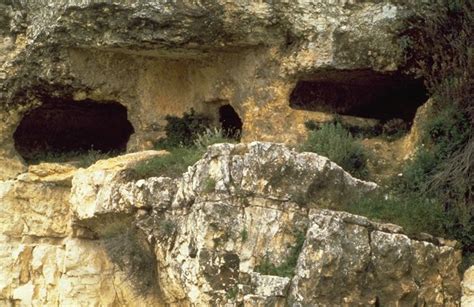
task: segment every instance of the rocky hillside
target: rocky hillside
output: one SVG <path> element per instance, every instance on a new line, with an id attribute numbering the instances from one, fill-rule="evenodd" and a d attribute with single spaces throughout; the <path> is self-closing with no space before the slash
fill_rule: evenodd
<path id="1" fill-rule="evenodd" d="M 456 306 L 474 305 L 473 269 L 467 270 L 462 284 L 460 274 L 461 248 L 465 254 L 472 245 L 440 238 L 345 212 L 356 201 L 382 189 L 378 184 L 357 179 L 321 154 L 300 152 L 304 139 L 320 140 L 324 125 L 338 133 L 341 146 L 353 150 L 352 161 L 362 167 L 360 176 L 369 172 L 378 183 L 399 172 L 403 163 L 422 149 L 423 128 L 437 102 L 423 81 L 405 71 L 407 42 L 400 38 L 408 30 L 407 19 L 428 11 L 430 1 L 406 0 L 175 1 L 161 0 L 0 0 L 0 306 Z M 165 157 L 177 157 L 158 147 L 185 118 L 195 130 L 202 121 L 210 128 L 220 127 L 239 144 L 213 144 L 195 165 L 204 147 L 193 153 L 192 165 L 184 173 L 169 167 L 165 176 L 143 172 L 144 165 Z M 465 142 L 467 127 L 449 120 L 437 123 L 438 134 L 458 136 L 454 144 Z M 438 228 L 457 223 L 459 233 L 450 238 L 469 238 L 469 212 L 459 220 L 444 220 Z M 82 168 L 79 155 L 107 153 L 112 156 Z M 185 133 L 175 135 L 175 151 L 183 149 L 184 137 L 195 136 L 195 131 L 184 124 Z M 430 171 L 446 156 L 431 161 Z M 434 199 L 423 199 L 423 205 L 433 205 Z M 387 200 L 400 196 L 380 193 Z M 453 212 L 444 207 L 444 217 Z M 365 136 L 360 142 L 352 134 Z M 446 142 L 452 152 L 459 149 Z"/>
<path id="2" fill-rule="evenodd" d="M 163 136 L 167 115 L 181 115 L 192 108 L 209 116 L 216 122 L 241 122 L 235 128 L 242 130 L 244 141 L 260 140 L 296 143 L 307 133 L 304 124 L 307 120 L 328 121 L 335 112 L 347 116 L 346 120 L 357 126 L 370 126 L 394 118 L 412 119 L 417 107 L 426 101 L 427 97 L 421 82 L 400 75 L 399 67 L 404 57 L 397 36 L 403 29 L 403 19 L 413 13 L 414 1 L 281 1 L 142 1 L 137 0 L 91 1 L 19 1 L 1 0 L 0 9 L 0 75 L 0 178 L 11 178 L 25 170 L 18 154 L 35 150 L 47 141 L 51 131 L 63 131 L 56 143 L 82 144 L 85 140 L 73 133 L 79 129 L 86 131 L 103 130 L 99 123 L 103 120 L 122 122 L 124 127 L 133 126 L 133 131 L 118 136 L 111 132 L 105 137 L 128 141 L 128 150 L 151 149 L 158 138 Z M 100 116 L 79 106 L 95 108 L 93 103 L 125 106 L 128 121 L 119 116 L 82 122 L 82 126 L 72 124 L 70 118 L 81 118 L 85 112 L 93 118 Z M 40 127 L 57 124 L 57 129 L 31 129 L 38 137 L 25 138 L 18 127 Z M 233 118 L 228 119 L 222 111 L 231 107 Z M 380 112 L 383 105 L 396 107 L 388 112 Z M 48 113 L 56 122 L 46 121 Z M 95 144 L 100 149 L 105 144 Z"/>
<path id="3" fill-rule="evenodd" d="M 375 223 L 363 217 L 320 208 L 330 206 L 377 188 L 376 184 L 355 179 L 327 158 L 310 153 L 297 153 L 280 144 L 254 142 L 249 144 L 223 144 L 211 146 L 202 159 L 177 179 L 158 177 L 139 179 L 135 167 L 138 162 L 166 153 L 160 152 L 143 152 L 100 161 L 86 169 L 76 169 L 72 166 L 52 164 L 39 164 L 15 180 L 2 182 L 0 190 L 2 236 L 0 266 L 0 302 L 5 305 L 14 304 L 42 306 L 49 305 L 129 305 L 144 304 L 189 306 L 241 304 L 248 306 L 304 306 L 321 304 L 352 305 L 433 305 L 455 306 L 459 304 L 461 291 L 458 269 L 460 254 L 451 242 L 424 234 L 408 237 L 400 226 Z"/>

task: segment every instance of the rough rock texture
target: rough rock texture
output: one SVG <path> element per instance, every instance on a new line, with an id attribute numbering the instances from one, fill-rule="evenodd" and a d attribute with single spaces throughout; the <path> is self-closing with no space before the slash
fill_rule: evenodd
<path id="1" fill-rule="evenodd" d="M 464 307 L 474 306 L 474 266 L 471 266 L 464 274 L 464 278 L 462 284 L 463 291 L 463 295 L 461 303 L 461 306 Z"/>
<path id="2" fill-rule="evenodd" d="M 375 184 L 355 179 L 338 166 L 325 158 L 311 153 L 297 153 L 280 144 L 255 142 L 250 144 L 224 144 L 211 146 L 203 158 L 178 179 L 160 177 L 136 180 L 133 168 L 136 163 L 163 153 L 157 152 L 144 152 L 101 161 L 87 169 L 75 170 L 69 166 L 42 165 L 31 168 L 30 172 L 2 184 L 1 203 L 20 203 L 22 212 L 1 212 L 3 242 L 0 246 L 0 300 L 1 304 L 18 303 L 26 305 L 134 305 L 138 304 L 209 305 L 242 304 L 250 306 L 378 305 L 435 305 L 456 306 L 460 299 L 460 279 L 456 269 L 460 261 L 460 252 L 453 247 L 454 243 L 424 235 L 423 239 L 407 236 L 400 226 L 374 223 L 363 217 L 319 208 L 338 205 L 341 201 L 376 188 Z M 19 216 L 23 222 L 8 223 L 7 216 Z M 27 188 L 31 189 L 20 196 L 14 192 Z M 138 235 L 130 236 L 129 229 L 133 229 Z M 469 283 L 465 281 L 464 288 L 469 290 Z M 52 178 L 51 169 L 58 171 Z"/>
<path id="3" fill-rule="evenodd" d="M 209 1 L 121 0 L 15 1 L 1 0 L 0 5 L 0 150 L 0 178 L 11 178 L 25 169 L 14 149 L 12 136 L 22 117 L 27 111 L 56 97 L 73 102 L 89 99 L 97 101 L 116 101 L 127 107 L 129 119 L 136 130 L 128 144 L 129 149 L 150 149 L 157 138 L 163 135 L 164 117 L 169 114 L 180 115 L 191 108 L 206 113 L 217 120 L 219 106 L 231 104 L 243 121 L 243 136 L 245 140 L 268 140 L 282 142 L 295 142 L 305 134 L 304 122 L 309 119 L 328 120 L 331 115 L 290 109 L 289 96 L 298 80 L 324 79 L 327 72 L 331 72 L 331 79 L 337 81 L 339 71 L 347 78 L 374 73 L 390 74 L 397 70 L 402 58 L 397 36 L 402 30 L 403 19 L 412 13 L 415 1 L 408 0 L 332 1 L 235 1 L 219 0 Z"/>
<path id="4" fill-rule="evenodd" d="M 149 299 L 136 296 L 131 286 L 126 283 L 127 277 L 116 269 L 98 240 L 89 240 L 92 236 L 90 230 L 74 226 L 71 208 L 70 196 L 74 174 L 80 174 L 83 170 L 78 170 L 73 166 L 46 163 L 29 167 L 29 171 L 12 180 L 0 182 L 0 306 L 95 306 L 126 305 L 131 306 L 135 304 L 150 305 L 159 305 L 154 298 Z M 113 164 L 117 172 L 126 165 L 130 166 L 139 161 L 161 153 L 145 152 L 100 162 L 103 173 L 110 172 Z"/>
<path id="5" fill-rule="evenodd" d="M 311 153 L 297 153 L 280 144 L 255 142 L 248 144 L 223 144 L 211 146 L 203 158 L 178 179 L 158 177 L 137 180 L 134 166 L 138 163 L 164 153 L 151 151 L 132 154 L 98 162 L 85 170 L 66 165 L 44 164 L 30 167 L 30 171 L 0 185 L 0 203 L 5 204 L 0 211 L 1 228 L 0 259 L 0 305 L 123 306 L 150 305 L 205 306 L 209 305 L 280 306 L 349 305 L 436 305 L 455 306 L 459 304 L 461 289 L 457 267 L 460 262 L 460 252 L 454 248 L 454 243 L 425 235 L 423 239 L 407 236 L 399 226 L 372 222 L 363 217 L 321 208 L 336 206 L 341 202 L 376 188 L 376 184 L 355 179 L 327 158 Z M 469 281 L 464 281 L 465 295 L 469 295 Z"/>

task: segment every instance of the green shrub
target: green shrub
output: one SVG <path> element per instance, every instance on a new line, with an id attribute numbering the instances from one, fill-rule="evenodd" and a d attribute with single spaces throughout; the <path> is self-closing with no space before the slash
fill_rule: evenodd
<path id="1" fill-rule="evenodd" d="M 190 113 L 184 113 L 182 117 L 170 116 L 166 116 L 167 124 L 165 128 L 166 134 L 166 139 L 160 142 L 158 146 L 167 148 L 181 146 L 191 146 L 198 135 L 204 133 L 211 125 L 211 119 L 203 114 L 197 114 L 192 108 Z"/>
<path id="2" fill-rule="evenodd" d="M 313 130 L 309 131 L 308 138 L 303 144 L 300 149 L 303 151 L 314 152 L 327 157 L 355 176 L 362 177 L 366 177 L 368 173 L 367 166 L 368 154 L 361 144 L 339 123 L 327 123 L 329 124 L 324 124 L 317 130 Z"/>
<path id="3" fill-rule="evenodd" d="M 474 22 L 474 2 L 465 0 L 440 0 L 427 5 L 421 2 L 419 11 L 407 21 L 407 31 L 402 34 L 401 43 L 405 49 L 406 69 L 424 78 L 425 82 L 433 100 L 436 111 L 431 115 L 431 119 L 424 127 L 424 140 L 426 148 L 431 151 L 437 166 L 426 176 L 425 185 L 427 187 L 425 195 L 435 196 L 444 208 L 444 227 L 448 236 L 462 242 L 465 255 L 474 252 L 473 228 L 474 220 L 474 140 L 473 136 L 474 110 L 472 84 L 474 68 L 474 35 L 471 27 Z M 421 160 L 418 156 L 424 154 L 421 150 L 410 167 L 420 168 L 416 163 Z"/>
<path id="4" fill-rule="evenodd" d="M 175 222 L 171 220 L 167 219 L 162 219 L 164 220 L 160 220 L 158 224 L 158 232 L 161 238 L 168 238 L 172 236 L 175 232 L 177 228 L 177 226 Z"/>

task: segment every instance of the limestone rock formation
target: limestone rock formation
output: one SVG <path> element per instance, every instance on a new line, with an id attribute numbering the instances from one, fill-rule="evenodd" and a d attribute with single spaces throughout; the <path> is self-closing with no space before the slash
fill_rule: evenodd
<path id="1" fill-rule="evenodd" d="M 11 178 L 26 169 L 15 149 L 14 132 L 26 114 L 40 105 L 55 106 L 62 104 L 77 105 L 91 101 L 119 103 L 127 108 L 128 118 L 135 131 L 128 143 L 129 150 L 151 149 L 155 141 L 164 134 L 165 115 L 181 115 L 192 108 L 219 121 L 219 108 L 231 105 L 243 123 L 243 140 L 261 140 L 296 143 L 305 133 L 304 122 L 310 119 L 322 121 L 331 119 L 331 114 L 304 109 L 304 102 L 310 105 L 315 101 L 303 101 L 303 108 L 291 106 L 291 93 L 299 81 L 321 84 L 323 88 L 338 88 L 339 97 L 324 92 L 320 98 L 336 106 L 341 97 L 356 97 L 361 93 L 357 88 L 371 88 L 373 95 L 364 94 L 357 102 L 368 100 L 370 111 L 381 106 L 372 98 L 390 91 L 391 107 L 407 103 L 407 99 L 396 96 L 410 91 L 411 81 L 405 83 L 397 72 L 403 58 L 398 36 L 404 30 L 403 19 L 413 13 L 418 1 L 373 0 L 367 1 L 304 1 L 238 1 L 98 0 L 11 1 L 1 0 L 0 8 L 0 178 Z M 15 144 L 23 148 L 36 144 Z M 368 122 L 351 118 L 357 124 Z"/>
<path id="2" fill-rule="evenodd" d="M 40 306 L 51 305 L 100 306 L 165 305 L 189 306 L 194 305 L 294 306 L 323 305 L 432 305 L 458 306 L 462 287 L 457 269 L 460 262 L 460 252 L 454 247 L 455 243 L 428 236 L 414 237 L 406 235 L 401 227 L 389 224 L 380 224 L 359 216 L 320 208 L 331 206 L 376 188 L 376 184 L 356 179 L 328 159 L 313 153 L 297 153 L 280 144 L 254 142 L 249 144 L 220 144 L 211 146 L 203 158 L 178 179 L 159 177 L 137 179 L 134 164 L 163 153 L 157 152 L 136 153 L 99 162 L 87 169 L 44 164 L 34 167 L 14 180 L 1 182 L 0 202 L 10 204 L 8 211 L 0 211 L 2 223 L 0 250 L 0 305 L 18 304 Z M 52 168 L 58 172 L 56 176 L 51 175 Z M 27 188 L 29 193 L 17 193 Z M 7 221 L 13 216 L 19 220 Z"/>
<path id="3" fill-rule="evenodd" d="M 473 306 L 474 304 L 474 266 L 472 266 L 465 272 L 463 281 L 462 285 L 463 289 L 463 295 L 461 303 L 461 306 L 464 307 Z"/>

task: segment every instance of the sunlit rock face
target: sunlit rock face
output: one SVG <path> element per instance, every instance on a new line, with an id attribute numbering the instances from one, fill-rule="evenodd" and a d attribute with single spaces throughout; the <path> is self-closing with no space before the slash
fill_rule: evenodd
<path id="1" fill-rule="evenodd" d="M 157 138 L 164 136 L 165 115 L 181 115 L 192 108 L 208 115 L 217 123 L 237 122 L 242 128 L 244 141 L 261 140 L 296 143 L 305 135 L 304 122 L 311 119 L 323 121 L 331 118 L 319 108 L 293 108 L 290 96 L 298 82 L 329 74 L 334 81 L 350 77 L 357 84 L 372 84 L 371 75 L 386 81 L 395 76 L 402 59 L 402 51 L 397 41 L 398 34 L 403 30 L 403 19 L 412 13 L 415 1 L 236 1 L 138 1 L 58 1 L 2 1 L 0 12 L 0 147 L 0 178 L 11 178 L 25 169 L 15 149 L 13 134 L 28 112 L 54 99 L 74 105 L 80 101 L 115 102 L 127 109 L 127 116 L 134 132 L 127 144 L 128 150 L 151 149 Z M 238 117 L 234 119 L 222 118 L 221 107 L 230 105 Z M 375 108 L 394 101 L 373 101 Z M 385 82 L 381 82 L 375 90 L 383 93 Z M 408 88 L 413 80 L 408 80 L 406 86 L 397 84 L 396 88 Z M 403 118 L 403 114 L 393 116 Z"/>
<path id="2" fill-rule="evenodd" d="M 377 223 L 356 215 L 320 208 L 335 207 L 342 202 L 376 189 L 376 184 L 355 179 L 327 158 L 311 153 L 297 153 L 280 144 L 256 142 L 248 144 L 221 144 L 211 146 L 201 160 L 176 179 L 161 177 L 138 179 L 137 164 L 167 153 L 153 151 L 141 152 L 100 161 L 86 169 L 78 169 L 72 165 L 42 164 L 30 167 L 29 172 L 0 184 L 1 220 L 0 267 L 0 305 L 110 305 L 123 306 L 152 305 L 206 306 L 211 305 L 282 306 L 347 305 L 413 305 L 417 304 L 455 306 L 459 304 L 461 292 L 460 277 L 457 270 L 461 256 L 454 243 L 427 235 L 408 236 L 400 226 Z M 465 295 L 469 295 L 469 280 L 464 280 Z"/>
<path id="3" fill-rule="evenodd" d="M 149 150 L 164 133 L 166 115 L 180 115 L 192 109 L 231 129 L 242 129 L 243 142 L 258 140 L 297 144 L 305 134 L 305 120 L 330 121 L 329 110 L 314 107 L 313 99 L 329 98 L 326 107 L 339 106 L 330 96 L 297 95 L 296 107 L 290 98 L 301 82 L 345 86 L 346 80 L 367 86 L 380 79 L 373 93 L 385 93 L 387 88 L 406 88 L 397 79 L 403 53 L 396 39 L 403 28 L 403 19 L 413 13 L 414 1 L 384 0 L 354 1 L 237 1 L 93 0 L 16 1 L 0 0 L 0 197 L 0 306 L 222 306 L 406 305 L 455 306 L 460 302 L 459 252 L 454 243 L 427 235 L 409 236 L 399 226 L 375 223 L 365 218 L 327 209 L 378 188 L 375 183 L 358 180 L 324 157 L 307 153 L 298 153 L 280 144 L 260 142 L 245 144 L 212 146 L 201 160 L 177 178 L 160 177 L 139 179 L 135 165 L 167 153 Z M 26 166 L 35 149 L 54 147 L 82 150 L 109 145 L 115 149 L 139 152 L 101 161 L 86 169 L 70 164 L 45 163 Z M 368 106 L 378 108 L 381 101 L 368 94 Z M 87 136 L 111 132 L 99 140 L 87 140 Z M 74 131 L 82 131 L 71 144 L 66 141 Z M 365 92 L 351 87 L 347 95 Z M 465 298 L 469 295 L 469 283 L 464 283 Z M 112 102 L 114 109 L 103 111 Z"/>

